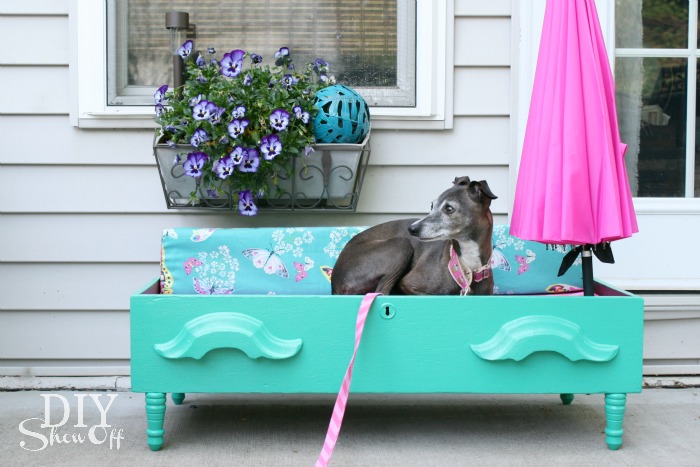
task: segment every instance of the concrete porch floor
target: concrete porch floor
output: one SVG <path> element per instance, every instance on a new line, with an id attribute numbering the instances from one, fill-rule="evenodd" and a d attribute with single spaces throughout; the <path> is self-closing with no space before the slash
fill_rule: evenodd
<path id="1" fill-rule="evenodd" d="M 453 395 L 403 396 L 351 394 L 343 428 L 330 465 L 345 466 L 641 466 L 700 466 L 700 388 L 646 389 L 640 394 L 628 394 L 622 448 L 612 452 L 605 446 L 603 395 L 578 395 L 570 406 L 563 405 L 557 395 Z M 99 465 L 158 466 L 220 465 L 253 466 L 312 466 L 322 446 L 335 396 L 252 396 L 205 394 L 188 394 L 183 404 L 175 407 L 169 399 L 165 419 L 165 444 L 160 452 L 151 452 L 146 445 L 144 395 L 127 391 L 41 390 L 0 392 L 0 463 L 4 466 L 46 465 L 51 466 Z M 68 443 L 45 444 L 41 437 L 50 438 L 50 428 L 39 428 L 44 419 L 45 399 L 41 394 L 51 394 L 51 424 L 58 424 L 68 411 L 68 421 L 55 433 Z M 109 428 L 94 430 L 96 445 L 87 437 L 92 426 L 100 424 L 100 413 L 89 394 L 95 394 L 105 408 L 112 397 L 114 401 L 104 415 Z M 83 427 L 74 427 L 78 422 L 78 401 L 83 399 Z M 84 442 L 72 442 L 72 435 L 83 435 Z M 61 395 L 71 410 L 63 409 Z"/>

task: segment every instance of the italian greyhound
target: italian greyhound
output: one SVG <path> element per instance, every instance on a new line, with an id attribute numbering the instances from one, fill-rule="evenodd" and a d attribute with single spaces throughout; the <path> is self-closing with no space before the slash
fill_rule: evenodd
<path id="1" fill-rule="evenodd" d="M 491 201 L 497 198 L 491 191 L 486 181 L 472 181 L 467 177 L 455 178 L 452 187 L 441 194 L 432 204 L 430 213 L 422 219 L 409 219 L 393 221 L 374 226 L 353 237 L 342 250 L 332 272 L 331 279 L 333 294 L 364 294 L 374 292 L 386 294 L 426 295 L 451 295 L 460 294 L 491 295 L 493 291 L 493 280 L 490 267 L 492 248 L 493 217 L 490 208 Z"/>

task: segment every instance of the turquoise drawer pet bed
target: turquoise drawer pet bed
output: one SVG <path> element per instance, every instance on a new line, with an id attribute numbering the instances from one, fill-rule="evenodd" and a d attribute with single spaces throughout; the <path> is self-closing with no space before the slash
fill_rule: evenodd
<path id="1" fill-rule="evenodd" d="M 153 451 L 163 447 L 166 394 L 180 405 L 187 393 L 337 393 L 354 347 L 354 328 L 361 296 L 331 296 L 328 278 L 332 262 L 349 238 L 361 229 L 318 227 L 303 229 L 179 229 L 164 231 L 162 276 L 131 297 L 131 351 L 132 391 L 146 393 L 147 443 Z M 642 391 L 643 299 L 602 283 L 596 283 L 596 298 L 575 295 L 580 285 L 580 266 L 575 265 L 561 279 L 555 276 L 563 252 L 545 250 L 544 246 L 508 237 L 507 226 L 494 226 L 494 275 L 498 296 L 379 296 L 372 305 L 354 368 L 352 393 L 437 393 L 558 394 L 566 405 L 578 394 L 604 393 L 606 442 L 611 450 L 621 447 L 626 394 Z"/>

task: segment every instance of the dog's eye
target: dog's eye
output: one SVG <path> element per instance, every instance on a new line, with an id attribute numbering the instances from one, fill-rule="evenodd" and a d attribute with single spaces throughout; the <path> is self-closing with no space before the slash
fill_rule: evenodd
<path id="1" fill-rule="evenodd" d="M 454 211 L 455 210 L 451 205 L 447 204 L 443 207 L 443 211 L 447 214 L 452 214 Z"/>
<path id="2" fill-rule="evenodd" d="M 430 210 L 431 208 L 431 211 L 434 207 L 434 203 L 431 202 Z"/>

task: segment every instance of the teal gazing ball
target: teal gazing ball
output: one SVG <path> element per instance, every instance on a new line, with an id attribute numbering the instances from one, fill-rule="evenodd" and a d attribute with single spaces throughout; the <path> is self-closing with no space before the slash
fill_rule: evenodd
<path id="1" fill-rule="evenodd" d="M 316 92 L 315 105 L 319 111 L 314 120 L 314 135 L 318 143 L 337 143 L 356 144 L 362 142 L 370 130 L 370 114 L 368 105 L 362 97 L 355 91 L 343 85 L 333 85 Z"/>

